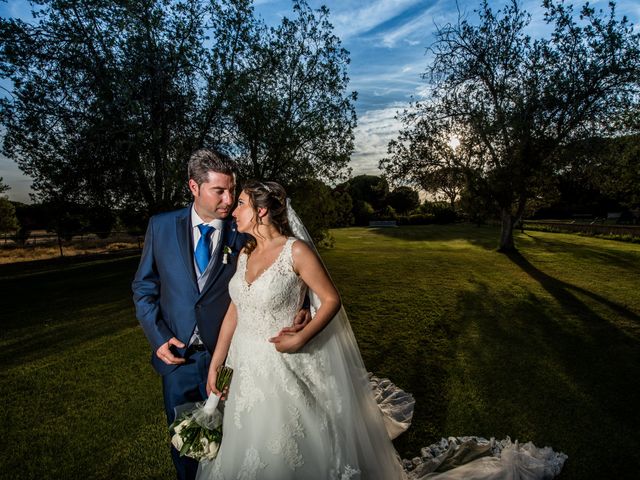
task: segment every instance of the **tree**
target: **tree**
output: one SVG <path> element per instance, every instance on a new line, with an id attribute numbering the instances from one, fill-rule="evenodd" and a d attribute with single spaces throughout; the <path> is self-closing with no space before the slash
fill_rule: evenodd
<path id="1" fill-rule="evenodd" d="M 0 121 L 5 127 L 3 152 L 16 161 L 22 170 L 35 179 L 33 187 L 39 199 L 59 203 L 69 199 L 88 208 L 132 209 L 131 205 L 141 205 L 147 214 L 180 206 L 188 197 L 185 176 L 188 155 L 199 146 L 214 147 L 239 157 L 244 176 L 270 177 L 283 181 L 302 175 L 315 176 L 344 169 L 352 148 L 355 94 L 346 94 L 348 55 L 332 32 L 326 8 L 314 14 L 303 0 L 295 3 L 296 19 L 283 19 L 281 27 L 269 30 L 255 17 L 250 0 L 148 0 L 101 0 L 93 3 L 80 0 L 42 0 L 40 13 L 31 24 L 15 19 L 0 19 L 0 75 L 13 81 L 12 97 L 0 100 Z"/>
<path id="2" fill-rule="evenodd" d="M 353 208 L 353 201 L 348 192 L 348 188 L 344 183 L 335 187 L 332 193 L 336 206 L 336 218 L 333 227 L 347 227 L 353 225 L 354 221 Z"/>
<path id="3" fill-rule="evenodd" d="M 550 218 L 569 218 L 576 214 L 597 217 L 606 217 L 608 212 L 640 209 L 640 135 L 626 135 L 615 137 L 591 137 L 571 143 L 561 149 L 558 154 L 563 157 L 563 163 L 567 165 L 553 179 L 556 185 L 557 198 L 547 195 L 549 202 L 535 215 Z"/>
<path id="4" fill-rule="evenodd" d="M 453 209 L 464 187 L 466 175 L 472 164 L 470 157 L 473 151 L 473 143 L 469 141 L 470 136 L 461 134 L 463 125 L 455 125 L 453 121 L 445 118 L 433 119 L 429 122 L 425 122 L 419 109 L 409 109 L 396 116 L 404 125 L 397 140 L 392 140 L 387 148 L 389 156 L 381 160 L 380 166 L 394 183 L 407 182 L 418 187 L 431 194 L 437 199 L 445 199 Z"/>
<path id="5" fill-rule="evenodd" d="M 352 178 L 346 183 L 350 196 L 354 202 L 366 202 L 376 210 L 382 209 L 386 204 L 386 198 L 389 192 L 389 185 L 385 178 L 373 175 L 359 175 Z"/>
<path id="6" fill-rule="evenodd" d="M 337 188 L 345 188 L 352 200 L 354 221 L 356 225 L 366 225 L 373 217 L 375 212 L 380 211 L 386 206 L 386 198 L 389 192 L 389 186 L 387 180 L 383 177 L 371 175 L 360 175 L 352 178 Z"/>
<path id="7" fill-rule="evenodd" d="M 14 205 L 6 198 L 4 196 L 0 196 L 0 232 L 5 233 L 15 231 L 19 228 L 19 225 Z"/>
<path id="8" fill-rule="evenodd" d="M 143 2 L 133 0 L 121 2 L 68 0 L 60 2 L 44 0 L 36 22 L 31 24 L 13 19 L 2 19 L 1 36 L 5 42 L 0 55 L 3 76 L 14 82 L 13 98 L 1 101 L 0 119 L 5 126 L 4 151 L 8 157 L 15 159 L 22 170 L 34 178 L 33 188 L 40 200 L 59 202 L 72 197 L 76 202 L 110 207 L 124 203 L 141 203 L 154 212 L 182 201 L 185 157 L 195 146 L 193 127 L 199 113 L 197 87 L 206 58 L 202 48 L 202 8 L 196 0 L 176 2 L 155 1 Z"/>
<path id="9" fill-rule="evenodd" d="M 614 197 L 620 204 L 629 209 L 640 208 L 640 135 L 632 135 L 610 139 L 601 139 L 586 152 L 587 173 L 593 185 L 597 187 L 603 194 Z"/>
<path id="10" fill-rule="evenodd" d="M 485 0 L 479 8 L 479 25 L 473 25 L 465 19 L 438 29 L 432 50 L 435 58 L 423 77 L 431 83 L 431 94 L 425 102 L 416 104 L 417 116 L 413 127 L 420 132 L 407 140 L 426 145 L 436 145 L 446 132 L 447 124 L 464 130 L 460 143 L 472 145 L 466 177 L 480 176 L 484 186 L 476 190 L 488 194 L 485 204 L 495 204 L 502 223 L 499 246 L 502 251 L 514 250 L 513 227 L 526 210 L 528 202 L 540 194 L 541 189 L 564 165 L 558 150 L 578 139 L 596 135 L 614 135 L 622 129 L 621 118 L 638 107 L 640 70 L 640 38 L 626 18 L 617 19 L 613 2 L 607 16 L 586 4 L 576 16 L 571 6 L 549 0 L 544 0 L 545 20 L 553 29 L 550 37 L 533 40 L 524 32 L 531 19 L 515 0 L 510 1 L 503 10 L 494 13 Z M 423 168 L 411 154 L 396 159 L 406 170 Z M 418 150 L 419 146 L 409 145 L 409 150 Z"/>
<path id="11" fill-rule="evenodd" d="M 398 214 L 405 214 L 417 208 L 420 204 L 419 196 L 417 192 L 409 187 L 405 186 L 399 186 L 387 195 L 387 202 Z"/>
<path id="12" fill-rule="evenodd" d="M 3 177 L 0 177 L 0 195 L 8 191 L 10 188 L 8 185 L 4 184 L 4 182 Z"/>
<path id="13" fill-rule="evenodd" d="M 244 76 L 237 81 L 229 105 L 233 109 L 230 113 L 234 126 L 231 132 L 235 156 L 240 160 L 242 176 L 279 181 L 285 184 L 301 177 L 335 179 L 346 173 L 346 167 L 353 149 L 353 130 L 355 126 L 355 112 L 353 104 L 357 94 L 347 92 L 349 55 L 333 32 L 333 28 L 328 19 L 329 11 L 324 6 L 314 11 L 304 1 L 294 0 L 293 5 L 293 18 L 285 17 L 277 27 L 260 29 L 254 47 L 255 54 L 251 56 Z"/>
<path id="14" fill-rule="evenodd" d="M 292 205 L 316 245 L 329 245 L 333 242 L 327 228 L 336 223 L 338 208 L 331 188 L 319 180 L 313 179 L 303 179 L 287 187 L 288 194 L 292 200 Z"/>

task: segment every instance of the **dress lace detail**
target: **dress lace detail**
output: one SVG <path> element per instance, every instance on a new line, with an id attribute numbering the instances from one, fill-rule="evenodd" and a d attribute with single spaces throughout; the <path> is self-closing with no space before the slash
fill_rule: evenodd
<path id="1" fill-rule="evenodd" d="M 257 374 L 264 373 L 264 370 L 258 365 L 254 371 L 247 366 L 242 366 L 237 370 L 236 381 L 240 383 L 238 391 L 242 393 L 238 395 L 234 417 L 235 426 L 239 429 L 242 428 L 242 414 L 247 411 L 251 410 L 256 403 L 264 402 L 265 398 L 265 394 L 257 384 L 255 380 Z"/>
<path id="2" fill-rule="evenodd" d="M 242 466 L 238 475 L 238 480 L 256 480 L 257 478 L 258 471 L 266 467 L 266 464 L 262 463 L 258 452 L 255 448 L 249 448 L 246 452 Z"/>
<path id="3" fill-rule="evenodd" d="M 291 422 L 284 425 L 282 429 L 269 443 L 266 447 L 275 455 L 282 455 L 289 467 L 293 470 L 300 467 L 304 464 L 303 458 L 300 454 L 298 446 L 297 439 L 304 437 L 304 430 L 300 421 L 300 412 L 294 407 L 290 405 L 289 410 L 291 417 Z"/>
<path id="4" fill-rule="evenodd" d="M 352 480 L 356 478 L 360 474 L 360 470 L 355 469 L 347 465 L 344 472 L 340 477 L 340 480 Z"/>

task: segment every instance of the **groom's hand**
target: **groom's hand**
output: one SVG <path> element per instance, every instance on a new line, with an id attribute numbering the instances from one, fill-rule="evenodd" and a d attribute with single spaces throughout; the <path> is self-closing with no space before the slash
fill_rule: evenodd
<path id="1" fill-rule="evenodd" d="M 294 333 L 285 333 L 269 339 L 269 342 L 273 343 L 277 351 L 281 353 L 294 353 L 298 351 L 303 347 L 305 343 L 298 334 Z"/>
<path id="2" fill-rule="evenodd" d="M 297 314 L 291 327 L 286 327 L 280 330 L 276 336 L 277 337 L 287 334 L 292 334 L 297 332 L 303 329 L 312 319 L 310 310 L 306 308 L 302 308 Z"/>
<path id="3" fill-rule="evenodd" d="M 157 357 L 161 360 L 168 365 L 177 365 L 185 363 L 187 361 L 182 357 L 174 355 L 171 349 L 172 345 L 178 348 L 183 348 L 185 347 L 184 343 L 183 343 L 176 338 L 172 337 L 164 344 L 159 347 L 156 352 Z"/>

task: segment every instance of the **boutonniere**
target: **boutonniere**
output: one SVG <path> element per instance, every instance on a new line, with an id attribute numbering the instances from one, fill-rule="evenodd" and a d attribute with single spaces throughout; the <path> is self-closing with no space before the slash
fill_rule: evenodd
<path id="1" fill-rule="evenodd" d="M 223 249 L 223 264 L 227 264 L 228 262 L 228 256 L 233 253 L 232 249 L 229 246 L 225 245 Z"/>

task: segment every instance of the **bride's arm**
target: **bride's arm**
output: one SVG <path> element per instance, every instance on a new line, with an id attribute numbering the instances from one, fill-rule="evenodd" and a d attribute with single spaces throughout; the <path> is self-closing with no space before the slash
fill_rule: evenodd
<path id="1" fill-rule="evenodd" d="M 337 290 L 320 260 L 314 251 L 304 242 L 297 240 L 292 247 L 293 264 L 294 270 L 311 290 L 315 292 L 321 303 L 320 307 L 307 326 L 295 333 L 287 332 L 271 339 L 278 351 L 285 353 L 294 353 L 301 348 L 327 325 L 340 309 L 341 301 Z"/>
<path id="2" fill-rule="evenodd" d="M 208 394 L 213 392 L 219 396 L 222 392 L 218 391 L 215 385 L 217 377 L 217 367 L 223 365 L 228 353 L 230 345 L 237 323 L 237 312 L 235 304 L 231 302 L 223 320 L 221 328 L 213 354 L 209 369 L 206 388 Z"/>

